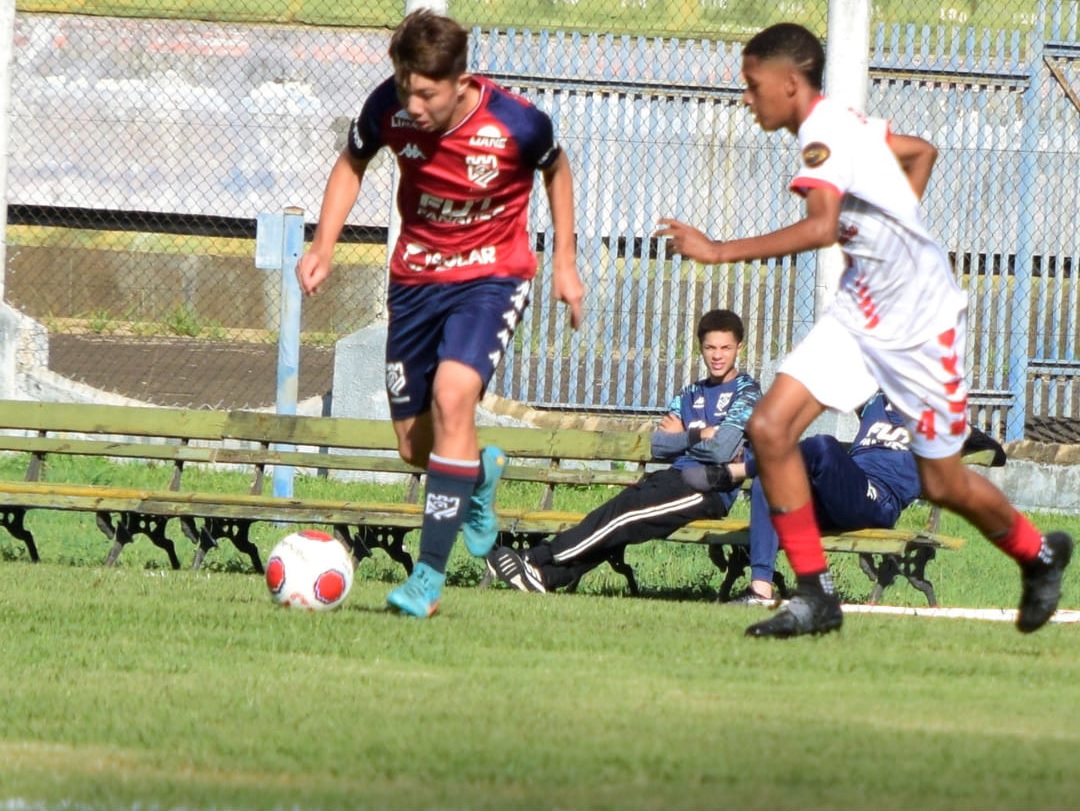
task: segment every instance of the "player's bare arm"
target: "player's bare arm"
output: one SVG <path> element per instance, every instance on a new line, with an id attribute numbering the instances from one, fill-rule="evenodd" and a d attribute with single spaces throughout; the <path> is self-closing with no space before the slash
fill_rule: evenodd
<path id="1" fill-rule="evenodd" d="M 551 166 L 543 171 L 544 182 L 551 212 L 554 235 L 553 272 L 553 293 L 558 301 L 564 302 L 569 307 L 571 327 L 577 330 L 582 320 L 584 289 L 577 267 L 574 215 L 573 186 L 572 172 L 565 152 L 561 151 Z"/>
<path id="2" fill-rule="evenodd" d="M 922 199 L 929 181 L 930 175 L 938 153 L 936 147 L 924 139 L 915 136 L 891 134 L 888 142 L 917 196 Z"/>
<path id="3" fill-rule="evenodd" d="M 297 262 L 297 275 L 302 291 L 307 295 L 313 295 L 330 274 L 334 247 L 341 233 L 348 215 L 357 200 L 367 162 L 353 158 L 346 150 L 340 153 L 331 170 L 324 192 L 318 224 L 309 250 Z"/>
<path id="4" fill-rule="evenodd" d="M 705 264 L 715 264 L 780 257 L 828 246 L 836 243 L 841 197 L 834 190 L 826 188 L 811 188 L 806 193 L 806 216 L 798 222 L 784 228 L 758 236 L 724 242 L 713 240 L 696 228 L 671 218 L 660 219 L 661 227 L 653 236 L 667 237 L 675 253 Z"/>

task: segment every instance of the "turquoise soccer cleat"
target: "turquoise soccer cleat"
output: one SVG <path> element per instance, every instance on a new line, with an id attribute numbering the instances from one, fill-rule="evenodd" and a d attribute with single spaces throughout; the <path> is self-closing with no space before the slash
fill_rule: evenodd
<path id="1" fill-rule="evenodd" d="M 494 509 L 494 498 L 496 486 L 506 465 L 506 456 L 498 447 L 488 446 L 481 451 L 480 460 L 484 474 L 483 483 L 477 486 L 470 499 L 462 531 L 468 551 L 475 557 L 484 558 L 490 553 L 497 539 L 497 521 Z"/>
<path id="2" fill-rule="evenodd" d="M 405 583 L 390 592 L 387 598 L 388 606 L 402 613 L 421 618 L 427 618 L 436 613 L 440 602 L 442 589 L 445 582 L 445 574 L 437 572 L 425 563 L 418 563 Z"/>

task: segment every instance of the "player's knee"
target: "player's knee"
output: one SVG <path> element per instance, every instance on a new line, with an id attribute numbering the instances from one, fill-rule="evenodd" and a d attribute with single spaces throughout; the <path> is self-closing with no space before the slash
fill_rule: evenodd
<path id="1" fill-rule="evenodd" d="M 953 476 L 940 474 L 936 471 L 923 469 L 921 479 L 922 497 L 934 504 L 948 508 L 965 503 L 969 496 L 970 487 L 966 476 L 962 475 Z"/>
<path id="2" fill-rule="evenodd" d="M 783 448 L 790 444 L 787 425 L 769 410 L 760 408 L 760 404 L 753 411 L 747 424 L 746 431 L 755 452 L 759 456 L 765 455 L 771 450 Z"/>
<path id="3" fill-rule="evenodd" d="M 478 398 L 475 393 L 470 390 L 464 390 L 458 387 L 445 386 L 439 388 L 433 392 L 433 414 L 436 422 L 446 425 L 452 425 L 459 422 L 472 424 L 475 420 L 475 414 L 478 403 Z"/>

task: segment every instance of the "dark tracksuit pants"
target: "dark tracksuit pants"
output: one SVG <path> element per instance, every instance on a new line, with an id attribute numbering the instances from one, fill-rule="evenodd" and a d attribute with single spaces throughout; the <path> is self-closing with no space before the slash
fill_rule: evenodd
<path id="1" fill-rule="evenodd" d="M 827 435 L 815 435 L 801 441 L 800 446 L 810 483 L 817 522 L 822 531 L 841 531 L 877 527 L 892 528 L 898 519 L 902 508 L 890 492 L 872 482 L 858 463 L 835 437 Z M 778 539 L 770 521 L 764 519 L 770 512 L 759 479 L 755 479 L 751 489 L 750 553 L 752 578 L 770 580 L 778 547 Z M 878 453 L 897 453 L 891 450 L 883 450 Z"/>
<path id="2" fill-rule="evenodd" d="M 568 586 L 606 560 L 612 551 L 633 544 L 664 538 L 693 520 L 723 518 L 727 513 L 731 494 L 719 492 L 700 493 L 685 483 L 679 470 L 668 468 L 647 475 L 586 515 L 580 524 L 559 534 L 550 543 L 540 544 L 526 551 L 526 558 L 542 570 L 546 586 L 549 590 Z"/>

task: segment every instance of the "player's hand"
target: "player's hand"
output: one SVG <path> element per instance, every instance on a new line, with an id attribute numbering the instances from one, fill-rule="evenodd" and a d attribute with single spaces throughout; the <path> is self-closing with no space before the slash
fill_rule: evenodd
<path id="1" fill-rule="evenodd" d="M 572 329 L 577 330 L 582 323 L 583 313 L 584 286 L 578 273 L 575 262 L 571 261 L 561 267 L 557 266 L 553 274 L 553 293 L 557 301 L 562 302 L 568 306 L 570 311 L 570 322 Z"/>
<path id="2" fill-rule="evenodd" d="M 309 296 L 317 293 L 322 283 L 328 278 L 330 271 L 330 261 L 318 254 L 309 252 L 301 256 L 297 263 L 296 272 L 301 289 L 304 294 Z"/>
<path id="3" fill-rule="evenodd" d="M 707 264 L 715 263 L 714 254 L 716 244 L 703 232 L 689 225 L 670 218 L 661 218 L 658 223 L 663 227 L 654 232 L 653 236 L 667 238 L 676 253 L 687 258 Z"/>
<path id="4" fill-rule="evenodd" d="M 683 422 L 679 417 L 669 412 L 664 415 L 659 422 L 657 430 L 668 433 L 681 433 L 684 429 Z"/>

